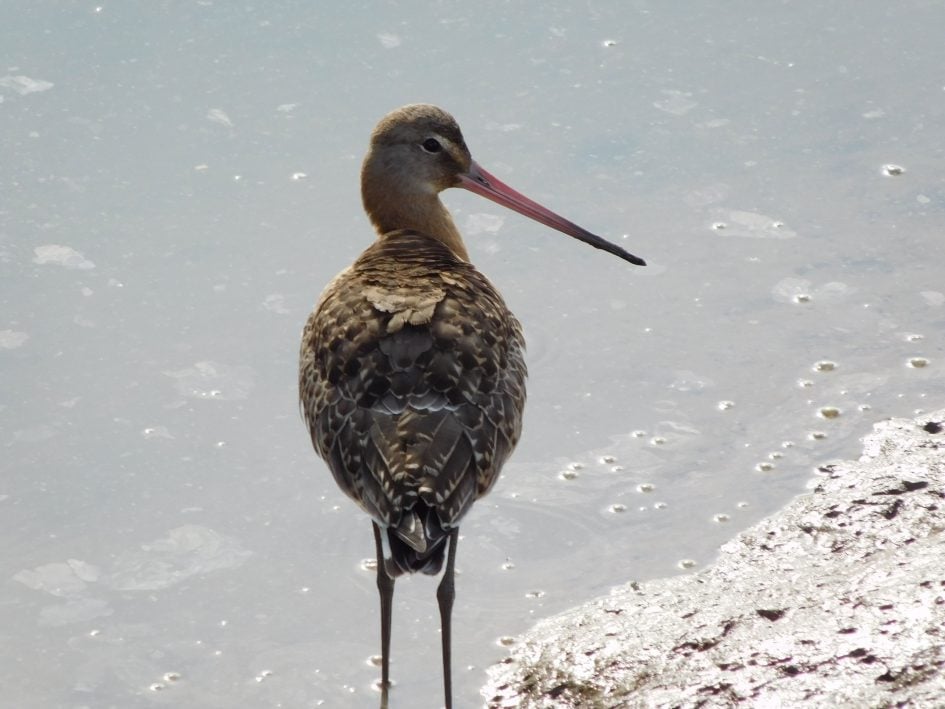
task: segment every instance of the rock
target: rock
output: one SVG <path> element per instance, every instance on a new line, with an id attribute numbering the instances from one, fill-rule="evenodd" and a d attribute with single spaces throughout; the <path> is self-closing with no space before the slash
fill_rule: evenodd
<path id="1" fill-rule="evenodd" d="M 860 460 L 824 466 L 813 490 L 723 546 L 716 564 L 700 573 L 615 588 L 609 596 L 541 622 L 526 634 L 507 660 L 489 669 L 489 680 L 482 691 L 488 707 L 718 707 L 722 706 L 811 707 L 944 706 L 945 697 L 945 409 L 912 421 L 899 419 L 876 423 Z"/>

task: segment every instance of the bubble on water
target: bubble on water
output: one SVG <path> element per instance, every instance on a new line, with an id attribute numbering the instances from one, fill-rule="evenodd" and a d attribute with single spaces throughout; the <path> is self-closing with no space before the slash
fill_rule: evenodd
<path id="1" fill-rule="evenodd" d="M 800 304 L 805 304 L 811 302 L 812 298 L 809 294 L 801 293 L 802 294 L 797 294 L 793 296 L 793 302 Z"/>
<path id="2" fill-rule="evenodd" d="M 381 667 L 383 659 L 381 655 L 372 655 L 367 658 L 366 664 L 370 666 L 377 667 Z"/>
<path id="3" fill-rule="evenodd" d="M 257 683 L 261 683 L 273 675 L 273 671 L 266 669 L 257 674 L 255 678 L 254 678 Z"/>
<path id="4" fill-rule="evenodd" d="M 915 342 L 924 339 L 923 335 L 915 333 L 904 333 L 902 336 L 905 341 L 910 342 Z"/>
<path id="5" fill-rule="evenodd" d="M 812 368 L 814 372 L 828 372 L 833 371 L 837 369 L 837 363 L 829 360 L 823 360 L 815 363 Z"/>
<path id="6" fill-rule="evenodd" d="M 302 180 L 308 177 L 307 173 L 299 171 L 292 173 L 291 178 L 292 180 L 297 181 Z"/>
<path id="7" fill-rule="evenodd" d="M 724 523 L 730 521 L 730 515 L 723 513 L 720 513 L 713 515 L 712 520 L 717 523 Z"/>
<path id="8" fill-rule="evenodd" d="M 718 231 L 723 230 L 726 228 L 726 224 L 723 222 L 716 222 L 711 225 L 711 229 Z"/>
<path id="9" fill-rule="evenodd" d="M 759 472 L 769 472 L 774 470 L 775 466 L 773 463 L 765 461 L 755 464 L 755 470 Z"/>
<path id="10" fill-rule="evenodd" d="M 162 691 L 162 690 L 166 689 L 166 685 L 162 683 L 156 682 L 149 685 L 149 690 L 156 692 Z"/>
<path id="11" fill-rule="evenodd" d="M 539 599 L 545 596 L 545 592 L 541 590 L 534 590 L 526 593 L 525 596 L 526 598 L 535 599 Z"/>
<path id="12" fill-rule="evenodd" d="M 611 39 L 606 39 L 601 42 L 602 46 L 608 48 L 616 46 L 619 43 L 615 40 Z"/>
<path id="13" fill-rule="evenodd" d="M 723 411 L 729 410 L 735 407 L 735 402 L 728 400 L 724 400 L 717 403 L 718 410 Z"/>
<path id="14" fill-rule="evenodd" d="M 697 564 L 696 560 L 688 559 L 683 559 L 677 562 L 677 566 L 682 569 L 689 569 L 694 568 Z"/>
<path id="15" fill-rule="evenodd" d="M 649 440 L 652 445 L 662 445 L 666 443 L 666 439 L 661 436 L 655 436 Z"/>
<path id="16" fill-rule="evenodd" d="M 578 473 L 574 470 L 567 469 L 559 472 L 559 478 L 563 480 L 573 480 L 578 477 Z"/>
<path id="17" fill-rule="evenodd" d="M 611 464 L 616 462 L 616 457 L 612 455 L 605 455 L 600 457 L 600 463 L 605 464 Z"/>
<path id="18" fill-rule="evenodd" d="M 779 451 L 773 451 L 768 454 L 768 458 L 771 460 L 777 460 L 783 458 L 783 453 Z"/>
<path id="19" fill-rule="evenodd" d="M 626 505 L 620 503 L 616 503 L 608 506 L 608 511 L 612 513 L 621 513 L 626 511 Z"/>
<path id="20" fill-rule="evenodd" d="M 171 682 L 171 683 L 179 681 L 181 678 L 181 674 L 177 672 L 168 672 L 163 675 L 163 679 L 167 682 Z"/>
<path id="21" fill-rule="evenodd" d="M 924 368 L 928 366 L 930 362 L 929 360 L 923 357 L 913 357 L 908 360 L 907 366 L 911 368 Z"/>
<path id="22" fill-rule="evenodd" d="M 882 168 L 883 174 L 887 176 L 900 176 L 906 172 L 905 168 L 899 165 L 895 164 L 884 164 Z"/>
<path id="23" fill-rule="evenodd" d="M 514 563 L 508 560 L 502 564 L 500 568 L 503 570 L 513 570 L 515 567 Z"/>
<path id="24" fill-rule="evenodd" d="M 622 472 L 625 470 L 624 466 L 620 465 L 615 465 L 610 468 L 611 473 L 612 472 L 617 473 Z"/>
<path id="25" fill-rule="evenodd" d="M 496 644 L 502 647 L 509 647 L 513 646 L 517 644 L 516 638 L 509 636 L 501 636 L 496 640 Z"/>
<path id="26" fill-rule="evenodd" d="M 812 431 L 807 434 L 808 439 L 812 440 L 817 441 L 823 440 L 827 438 L 827 434 L 823 432 L 819 431 Z"/>
<path id="27" fill-rule="evenodd" d="M 813 381 L 805 379 L 798 379 L 797 382 L 798 386 L 802 388 L 809 388 L 813 387 Z"/>
<path id="28" fill-rule="evenodd" d="M 637 486 L 637 490 L 642 493 L 649 493 L 654 491 L 655 487 L 652 483 L 642 483 Z"/>
<path id="29" fill-rule="evenodd" d="M 749 503 L 745 501 L 740 501 L 736 503 L 736 507 L 740 509 L 748 508 L 749 504 Z"/>
<path id="30" fill-rule="evenodd" d="M 646 432 L 642 430 L 635 430 L 631 432 L 631 436 L 635 438 L 642 438 L 647 436 Z"/>
<path id="31" fill-rule="evenodd" d="M 665 502 L 655 502 L 653 505 L 653 509 L 659 510 L 666 509 L 669 505 Z"/>
<path id="32" fill-rule="evenodd" d="M 377 570 L 377 560 L 374 558 L 365 558 L 367 559 L 362 559 L 359 565 L 361 570 L 368 571 L 372 572 Z"/>
<path id="33" fill-rule="evenodd" d="M 795 447 L 796 444 L 792 441 L 788 440 L 781 443 L 781 447 L 786 449 Z"/>

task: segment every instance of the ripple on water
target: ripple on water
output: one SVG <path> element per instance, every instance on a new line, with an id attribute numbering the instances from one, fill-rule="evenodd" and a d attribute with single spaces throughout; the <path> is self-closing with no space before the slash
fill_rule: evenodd
<path id="1" fill-rule="evenodd" d="M 787 227 L 782 220 L 762 214 L 740 210 L 732 210 L 720 208 L 715 208 L 709 211 L 713 219 L 711 228 L 715 231 L 726 236 L 736 237 L 778 239 L 789 239 L 797 236 L 797 232 Z"/>
<path id="2" fill-rule="evenodd" d="M 175 380 L 175 387 L 180 395 L 193 398 L 226 401 L 242 400 L 247 398 L 254 387 L 255 371 L 247 365 L 228 365 L 211 361 L 200 361 L 185 369 L 169 371 L 164 371 L 163 374 Z"/>

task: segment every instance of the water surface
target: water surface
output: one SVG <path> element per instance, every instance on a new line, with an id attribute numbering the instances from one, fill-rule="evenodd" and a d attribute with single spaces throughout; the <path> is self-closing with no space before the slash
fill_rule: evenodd
<path id="1" fill-rule="evenodd" d="M 0 70 L 0 446 L 3 591 L 0 597 L 0 704 L 22 707 L 361 707 L 375 702 L 377 615 L 370 524 L 338 491 L 308 443 L 294 397 L 300 326 L 325 283 L 369 244 L 372 234 L 360 208 L 356 177 L 369 132 L 380 115 L 405 102 L 434 101 L 455 114 L 478 161 L 525 193 L 648 259 L 637 269 L 465 193 L 446 194 L 475 261 L 503 292 L 529 338 L 530 398 L 523 441 L 494 492 L 467 517 L 459 547 L 455 640 L 457 706 L 476 706 L 484 667 L 504 657 L 502 645 L 538 618 L 581 602 L 617 583 L 659 577 L 710 564 L 718 545 L 802 491 L 820 463 L 859 454 L 858 440 L 877 419 L 941 407 L 945 398 L 945 182 L 944 10 L 938 2 L 806 3 L 546 3 L 540 13 L 502 2 L 349 4 L 328 10 L 304 3 L 7 3 L 0 11 L 4 50 Z M 433 579 L 415 578 L 397 584 L 393 648 L 394 706 L 432 705 L 439 700 L 439 638 Z"/>

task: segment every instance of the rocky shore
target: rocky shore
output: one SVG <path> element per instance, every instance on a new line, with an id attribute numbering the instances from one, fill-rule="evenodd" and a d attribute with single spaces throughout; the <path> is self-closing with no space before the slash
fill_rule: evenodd
<path id="1" fill-rule="evenodd" d="M 714 566 L 698 573 L 615 588 L 610 595 L 537 624 L 523 638 L 507 660 L 491 668 L 483 694 L 487 707 L 827 707 L 945 707 L 945 409 L 911 420 L 899 419 L 879 422 L 865 439 L 861 459 L 825 466 L 811 491 L 724 545 Z"/>

